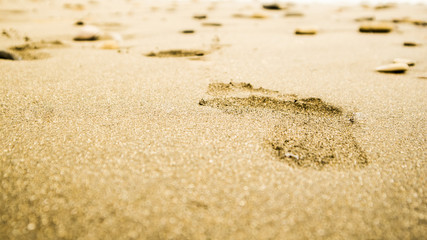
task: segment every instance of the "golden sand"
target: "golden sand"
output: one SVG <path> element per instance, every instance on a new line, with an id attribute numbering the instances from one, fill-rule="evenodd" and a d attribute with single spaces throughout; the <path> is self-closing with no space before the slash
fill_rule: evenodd
<path id="1" fill-rule="evenodd" d="M 285 10 L 265 10 L 260 4 L 191 2 L 103 1 L 23 1 L 1 0 L 0 5 L 0 49 L 21 56 L 22 61 L 0 60 L 0 239 L 423 239 L 427 234 L 426 162 L 427 152 L 427 80 L 427 30 L 422 24 L 394 23 L 395 29 L 388 34 L 360 33 L 358 19 L 371 15 L 381 22 L 406 18 L 425 20 L 426 5 L 397 5 L 382 9 L 366 6 L 286 5 L 286 11 L 302 12 L 304 17 L 290 18 L 285 16 Z M 396 58 L 412 59 L 417 64 L 402 74 L 376 73 L 375 67 L 390 63 Z M 73 25 L 78 21 L 100 27 L 100 41 L 72 41 L 82 26 Z M 99 49 L 99 44 L 109 36 L 121 36 L 123 41 L 116 50 Z M 294 35 L 295 27 L 317 25 L 320 31 L 314 36 Z M 243 16 L 258 14 L 264 18 L 235 18 L 236 14 Z M 193 29 L 194 34 L 181 34 L 182 29 Z M 405 47 L 404 42 L 416 42 L 417 46 Z M 206 14 L 206 19 L 192 18 Z"/>

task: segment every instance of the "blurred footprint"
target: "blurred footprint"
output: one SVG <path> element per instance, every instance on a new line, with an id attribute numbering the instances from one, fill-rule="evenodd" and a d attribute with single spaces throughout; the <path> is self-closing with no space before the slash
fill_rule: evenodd
<path id="1" fill-rule="evenodd" d="M 199 50 L 187 50 L 176 49 L 172 50 L 167 50 L 156 52 L 151 52 L 147 54 L 146 55 L 146 56 L 151 57 L 186 57 L 203 56 L 208 53 L 207 51 Z"/>
<path id="2" fill-rule="evenodd" d="M 47 41 L 33 42 L 27 43 L 20 45 L 13 46 L 9 48 L 14 54 L 20 57 L 20 59 L 25 60 L 32 60 L 45 59 L 50 57 L 50 54 L 45 52 L 41 51 L 40 50 L 48 48 L 58 48 L 65 47 L 65 45 L 60 41 L 55 40 L 57 41 Z"/>

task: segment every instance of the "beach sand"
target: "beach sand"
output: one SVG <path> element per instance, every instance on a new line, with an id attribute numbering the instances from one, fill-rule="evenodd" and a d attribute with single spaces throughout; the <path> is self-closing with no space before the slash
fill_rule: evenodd
<path id="1" fill-rule="evenodd" d="M 390 33 L 361 33 L 356 18 L 367 17 L 388 21 L 408 17 L 426 22 L 427 5 L 401 5 L 379 10 L 371 6 L 295 5 L 286 10 L 264 10 L 259 3 L 120 1 L 23 1 L 0 0 L 0 49 L 21 57 L 22 61 L 0 60 L 0 239 L 423 239 L 427 234 L 427 165 L 427 27 L 407 21 L 393 24 L 394 28 Z M 403 74 L 378 73 L 375 68 L 392 62 L 393 58 L 409 58 L 417 63 Z M 99 28 L 102 33 L 98 41 L 72 41 L 82 27 L 74 24 L 79 21 Z M 295 28 L 306 26 L 317 29 L 315 35 L 294 35 Z M 285 17 L 287 11 L 303 12 L 303 17 Z M 403 46 L 404 41 L 420 43 L 414 47 Z M 207 15 L 206 19 L 195 19 L 193 15 Z"/>

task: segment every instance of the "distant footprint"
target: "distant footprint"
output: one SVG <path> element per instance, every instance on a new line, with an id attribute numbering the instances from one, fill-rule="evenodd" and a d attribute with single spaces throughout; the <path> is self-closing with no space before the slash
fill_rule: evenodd
<path id="1" fill-rule="evenodd" d="M 199 104 L 203 106 L 208 106 L 220 109 L 230 113 L 252 113 L 257 109 L 267 109 L 274 113 L 280 114 L 280 122 L 272 129 L 272 133 L 266 137 L 267 145 L 275 151 L 278 159 L 296 167 L 311 168 L 319 170 L 326 169 L 352 169 L 364 167 L 368 164 L 366 155 L 353 136 L 353 130 L 356 126 L 351 114 L 344 112 L 341 108 L 330 105 L 317 98 L 299 98 L 295 95 L 286 95 L 275 91 L 262 88 L 254 88 L 250 83 L 213 83 L 209 85 L 207 93 L 214 97 L 207 99 L 200 99 Z"/>
<path id="2" fill-rule="evenodd" d="M 199 56 L 197 57 L 203 56 L 208 53 L 207 51 L 199 50 L 185 50 L 176 49 L 172 50 L 168 50 L 156 52 L 151 52 L 147 54 L 146 55 L 146 56 L 151 57 L 192 57 Z"/>
<path id="3" fill-rule="evenodd" d="M 205 50 L 185 49 L 178 49 L 164 50 L 156 52 L 152 52 L 145 54 L 145 56 L 150 57 L 168 58 L 171 57 L 187 57 L 190 59 L 197 60 L 201 60 L 203 56 L 205 56 L 211 53 L 220 49 L 225 46 L 228 46 L 228 44 L 221 44 L 219 38 L 217 37 L 213 39 L 212 38 L 212 43 L 210 44 L 210 48 Z"/>
<path id="4" fill-rule="evenodd" d="M 9 48 L 15 54 L 21 58 L 19 59 L 26 60 L 32 60 L 45 59 L 50 57 L 50 54 L 47 53 L 39 50 L 50 48 L 60 48 L 65 46 L 62 42 L 58 41 L 41 41 L 39 42 L 32 42 L 14 46 Z"/>

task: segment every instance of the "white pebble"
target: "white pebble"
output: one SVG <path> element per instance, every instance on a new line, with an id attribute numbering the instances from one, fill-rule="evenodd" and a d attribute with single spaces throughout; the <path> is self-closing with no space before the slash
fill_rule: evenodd
<path id="1" fill-rule="evenodd" d="M 405 63 L 392 63 L 394 64 L 390 64 L 377 67 L 375 70 L 379 72 L 392 73 L 402 73 L 409 69 L 408 65 Z"/>
<path id="2" fill-rule="evenodd" d="M 89 41 L 98 40 L 101 33 L 100 29 L 98 27 L 90 25 L 85 25 L 87 26 L 82 27 L 79 32 L 74 38 L 75 41 Z"/>

